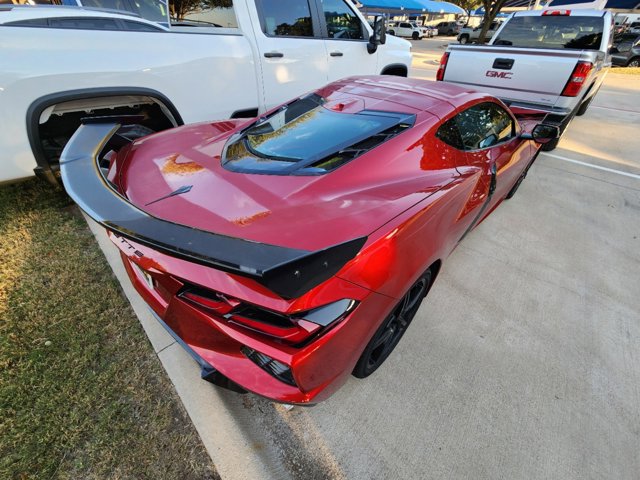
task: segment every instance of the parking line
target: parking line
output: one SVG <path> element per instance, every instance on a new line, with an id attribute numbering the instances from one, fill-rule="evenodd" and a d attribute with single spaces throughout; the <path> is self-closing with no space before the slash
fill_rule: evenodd
<path id="1" fill-rule="evenodd" d="M 624 112 L 638 114 L 640 114 L 640 111 L 628 109 L 620 108 L 608 107 L 604 106 L 592 105 L 591 108 L 596 108 L 610 110 Z"/>
<path id="2" fill-rule="evenodd" d="M 550 157 L 591 168 L 608 172 L 640 180 L 640 175 L 609 168 L 596 165 L 580 161 L 557 155 L 545 152 L 541 152 Z"/>

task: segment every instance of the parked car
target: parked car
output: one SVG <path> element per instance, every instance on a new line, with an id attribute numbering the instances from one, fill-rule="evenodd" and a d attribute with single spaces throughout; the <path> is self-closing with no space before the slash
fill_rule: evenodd
<path id="1" fill-rule="evenodd" d="M 482 29 L 482 25 L 476 27 L 466 27 L 462 28 L 457 38 L 458 42 L 461 44 L 473 43 L 477 43 Z M 499 28 L 503 22 L 500 21 L 492 22 L 489 28 L 486 33 L 485 41 L 488 42 Z"/>
<path id="2" fill-rule="evenodd" d="M 415 40 L 430 36 L 429 30 L 425 27 L 419 26 L 413 22 L 390 22 L 387 27 L 387 32 L 392 35 L 411 38 Z"/>
<path id="3" fill-rule="evenodd" d="M 439 35 L 446 35 L 451 36 L 459 34 L 461 27 L 457 22 L 453 21 L 444 21 L 446 22 L 441 22 L 436 25 Z"/>
<path id="4" fill-rule="evenodd" d="M 504 22 L 487 46 L 449 46 L 442 58 L 437 78 L 448 82 L 459 83 L 494 95 L 511 105 L 520 105 L 548 113 L 547 121 L 558 126 L 563 133 L 573 118 L 584 114 L 598 91 L 610 66 L 609 46 L 612 38 L 612 19 L 610 11 L 576 9 L 572 10 L 537 10 L 516 12 Z M 545 144 L 543 150 L 551 150 L 556 147 L 559 139 Z"/>
<path id="5" fill-rule="evenodd" d="M 175 17 L 170 26 L 129 14 L 77 7 L 0 5 L 0 42 L 4 67 L 0 69 L 0 104 L 3 112 L 0 131 L 0 181 L 12 181 L 38 174 L 52 181 L 56 179 L 59 156 L 66 142 L 79 125 L 81 117 L 115 114 L 139 114 L 145 116 L 144 127 L 156 131 L 182 124 L 212 119 L 254 117 L 294 95 L 302 94 L 334 80 L 356 74 L 406 75 L 411 61 L 410 44 L 404 40 L 385 36 L 380 16 L 377 35 L 349 1 L 291 0 L 284 2 L 260 0 L 234 0 L 232 8 L 217 8 L 220 2 L 200 2 L 198 8 L 180 12 L 172 0 L 168 4 Z M 141 8 L 145 1 L 129 3 Z"/>
<path id="6" fill-rule="evenodd" d="M 520 122 L 505 105 L 493 97 L 451 84 L 399 78 L 390 83 L 381 76 L 346 78 L 283 105 L 257 119 L 201 123 L 173 129 L 135 140 L 136 129 L 118 119 L 88 119 L 66 146 L 61 161 L 62 180 L 68 193 L 88 215 L 105 226 L 118 249 L 131 281 L 159 319 L 200 364 L 206 379 L 282 402 L 304 404 L 320 402 L 334 393 L 350 374 L 363 379 L 378 369 L 400 341 L 441 269 L 441 265 L 462 238 L 504 199 L 512 197 L 538 153 L 538 144 L 556 137 L 558 128 L 535 124 L 531 117 Z"/>
<path id="7" fill-rule="evenodd" d="M 623 35 L 619 42 L 612 48 L 611 56 L 612 64 L 617 66 L 628 67 L 640 67 L 640 34 L 627 34 L 629 33 Z"/>

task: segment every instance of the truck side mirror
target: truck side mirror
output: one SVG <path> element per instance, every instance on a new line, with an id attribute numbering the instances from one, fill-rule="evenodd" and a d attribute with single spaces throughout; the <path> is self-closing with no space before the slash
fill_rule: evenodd
<path id="1" fill-rule="evenodd" d="M 373 32 L 370 37 L 367 46 L 368 53 L 371 54 L 376 53 L 378 45 L 382 45 L 386 43 L 386 31 L 385 20 L 383 16 L 376 16 L 373 25 Z"/>

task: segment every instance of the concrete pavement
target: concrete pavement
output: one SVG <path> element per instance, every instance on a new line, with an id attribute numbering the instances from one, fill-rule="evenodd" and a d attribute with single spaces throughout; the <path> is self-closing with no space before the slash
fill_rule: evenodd
<path id="1" fill-rule="evenodd" d="M 334 397 L 316 407 L 287 409 L 263 399 L 220 390 L 199 379 L 199 368 L 155 322 L 127 280 L 114 249 L 97 228 L 97 236 L 223 479 L 275 478 L 424 479 L 432 478 L 505 479 L 535 478 L 590 479 L 638 479 L 640 459 L 640 179 L 572 163 L 562 157 L 633 174 L 640 174 L 640 78 L 610 76 L 586 116 L 576 119 L 556 151 L 540 157 L 515 197 L 502 205 L 465 240 L 444 264 L 441 274 L 403 340 L 382 368 L 366 380 L 351 379 Z M 420 57 L 413 76 L 433 76 L 436 66 L 422 63 L 443 50 Z"/>

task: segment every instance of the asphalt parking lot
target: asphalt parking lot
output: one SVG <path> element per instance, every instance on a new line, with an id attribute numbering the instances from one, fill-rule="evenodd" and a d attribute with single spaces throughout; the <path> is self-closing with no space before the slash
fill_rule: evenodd
<path id="1" fill-rule="evenodd" d="M 640 77 L 611 74 L 586 115 L 574 121 L 556 151 L 541 155 L 515 197 L 501 206 L 464 241 L 444 264 L 441 274 L 405 337 L 383 367 L 366 380 L 351 379 L 334 397 L 316 407 L 290 409 L 253 396 L 238 396 L 200 381 L 198 367 L 151 319 L 127 281 L 110 244 L 97 235 L 216 465 L 223 478 L 345 478 L 352 479 L 445 478 L 486 479 L 637 479 L 640 468 L 640 194 Z M 433 78 L 445 39 L 414 40 L 412 77 Z"/>

